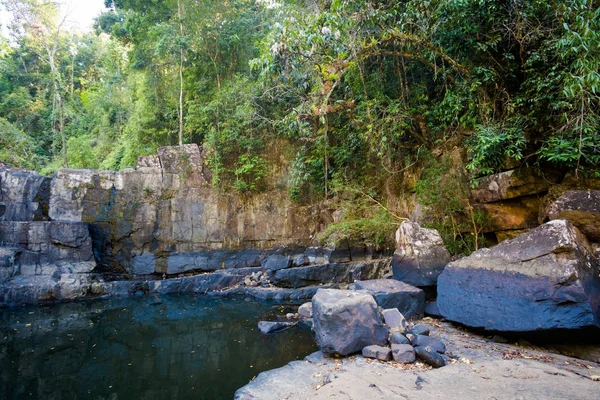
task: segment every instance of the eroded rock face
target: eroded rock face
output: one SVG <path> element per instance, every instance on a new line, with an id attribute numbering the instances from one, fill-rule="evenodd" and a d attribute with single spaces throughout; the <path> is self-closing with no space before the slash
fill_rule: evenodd
<path id="1" fill-rule="evenodd" d="M 386 346 L 388 339 L 388 331 L 383 324 L 376 302 L 372 296 L 364 292 L 335 290 L 336 289 L 320 289 L 312 299 L 315 337 L 318 345 L 323 353 L 346 355 L 359 352 L 366 346 L 375 345 Z"/>
<path id="2" fill-rule="evenodd" d="M 417 223 L 404 221 L 396 233 L 397 250 L 395 252 L 392 261 L 393 278 L 414 286 L 431 286 L 436 284 L 439 275 L 450 261 L 450 254 L 444 246 L 443 241 L 439 234 L 435 229 L 422 228 Z"/>
<path id="3" fill-rule="evenodd" d="M 578 229 L 565 220 L 554 220 L 514 239 L 506 241 L 490 249 L 482 249 L 469 256 L 449 264 L 439 278 L 437 303 L 441 314 L 451 320 L 470 326 L 502 331 L 531 331 L 564 328 L 579 328 L 598 324 L 600 313 L 600 281 L 598 260 L 592 255 L 588 242 Z"/>
<path id="4" fill-rule="evenodd" d="M 600 242 L 600 190 L 580 191 L 568 191 L 562 194 L 555 202 L 551 204 L 547 211 L 547 215 L 550 220 L 561 219 L 567 220 L 581 230 L 591 242 Z"/>
<path id="5" fill-rule="evenodd" d="M 48 220 L 48 211 L 50 192 L 51 179 L 33 172 L 8 169 L 0 169 L 0 221 L 43 221 Z"/>
<path id="6" fill-rule="evenodd" d="M 64 273 L 73 274 L 90 273 L 96 266 L 92 250 L 91 241 L 87 223 L 55 222 L 0 222 L 0 241 L 2 245 L 0 252 L 0 280 L 6 280 L 19 276 L 51 275 Z"/>
<path id="7" fill-rule="evenodd" d="M 103 271 L 139 274 L 178 274 L 193 271 L 210 271 L 221 269 L 259 266 L 274 252 L 265 250 L 289 245 L 306 246 L 319 225 L 320 218 L 318 210 L 293 204 L 285 190 L 275 189 L 246 199 L 232 194 L 221 194 L 211 187 L 211 173 L 203 162 L 203 155 L 197 145 L 159 148 L 158 155 L 140 159 L 138 169 L 128 169 L 116 172 L 66 169 L 58 171 L 52 182 L 49 217 L 58 221 L 81 221 L 89 223 L 96 253 Z M 246 250 L 235 254 L 231 250 Z"/>

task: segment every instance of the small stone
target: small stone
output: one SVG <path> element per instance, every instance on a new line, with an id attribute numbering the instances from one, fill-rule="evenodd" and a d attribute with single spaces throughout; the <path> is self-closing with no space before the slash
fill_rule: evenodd
<path id="1" fill-rule="evenodd" d="M 262 334 L 269 334 L 278 332 L 287 329 L 295 324 L 291 322 L 277 322 L 263 321 L 258 322 L 258 328 Z"/>
<path id="2" fill-rule="evenodd" d="M 405 334 L 406 338 L 411 342 L 409 343 L 413 343 L 414 339 L 415 339 L 415 335 L 408 333 Z"/>
<path id="3" fill-rule="evenodd" d="M 295 318 L 295 314 L 293 313 L 287 313 L 286 315 L 286 319 L 290 320 Z"/>
<path id="4" fill-rule="evenodd" d="M 407 332 L 412 334 L 415 335 L 420 335 L 429 336 L 430 332 L 430 328 L 428 325 L 424 324 L 416 324 L 414 327 L 410 328 Z"/>
<path id="5" fill-rule="evenodd" d="M 252 280 L 250 276 L 246 276 L 244 279 L 244 282 L 245 286 L 250 286 L 252 282 Z"/>
<path id="6" fill-rule="evenodd" d="M 428 364 L 436 368 L 442 367 L 446 365 L 444 358 L 437 352 L 432 348 L 428 346 L 418 346 L 414 348 L 415 354 L 416 352 L 416 357 Z"/>
<path id="7" fill-rule="evenodd" d="M 312 318 L 312 302 L 308 302 L 301 305 L 298 310 L 298 314 L 299 314 L 301 318 Z"/>
<path id="8" fill-rule="evenodd" d="M 402 333 L 406 330 L 407 324 L 406 320 L 402 314 L 395 308 L 383 310 L 384 321 L 389 328 L 393 332 L 398 332 Z"/>
<path id="9" fill-rule="evenodd" d="M 415 361 L 415 351 L 413 347 L 409 344 L 392 344 L 391 348 L 392 355 L 395 361 L 405 363 L 411 363 Z"/>
<path id="10" fill-rule="evenodd" d="M 373 358 L 384 361 L 388 361 L 392 359 L 392 350 L 386 347 L 375 345 L 371 345 L 363 348 L 362 355 L 367 358 Z"/>
<path id="11" fill-rule="evenodd" d="M 402 334 L 398 332 L 394 332 L 390 337 L 390 343 L 395 344 L 409 344 L 411 343 L 407 337 Z"/>
<path id="12" fill-rule="evenodd" d="M 412 342 L 413 346 L 429 347 L 433 348 L 435 351 L 442 354 L 446 352 L 446 347 L 444 343 L 440 340 L 436 338 L 422 335 L 416 335 Z"/>

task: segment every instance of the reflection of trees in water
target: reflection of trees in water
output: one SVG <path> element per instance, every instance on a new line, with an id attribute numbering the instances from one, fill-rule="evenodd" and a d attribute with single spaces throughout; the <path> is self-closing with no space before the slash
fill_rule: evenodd
<path id="1" fill-rule="evenodd" d="M 62 305 L 51 307 L 0 312 L 0 331 L 4 339 L 0 346 L 1 398 L 17 398 L 32 393 L 39 398 L 81 398 L 94 394 L 106 399 L 116 392 L 120 398 L 205 398 L 209 399 L 231 398 L 234 391 L 263 370 L 275 368 L 313 351 L 316 346 L 306 331 L 290 330 L 274 336 L 261 336 L 256 329 L 257 321 L 274 312 L 274 308 L 264 304 L 233 299 L 217 299 L 188 296 L 171 296 L 162 298 L 145 297 L 136 299 Z"/>

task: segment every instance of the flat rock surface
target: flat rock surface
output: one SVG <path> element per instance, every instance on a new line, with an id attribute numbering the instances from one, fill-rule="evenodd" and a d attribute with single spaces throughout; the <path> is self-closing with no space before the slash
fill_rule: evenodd
<path id="1" fill-rule="evenodd" d="M 466 333 L 447 323 L 440 323 L 436 321 L 431 333 L 446 342 L 450 358 L 449 365 L 435 370 L 418 361 L 412 365 L 364 359 L 361 355 L 342 359 L 326 358 L 319 352 L 312 354 L 303 361 L 294 362 L 278 369 L 262 373 L 254 380 L 236 393 L 236 399 L 425 399 L 598 399 L 600 395 L 600 383 L 593 380 L 595 376 L 600 376 L 600 365 L 592 362 L 583 361 L 537 349 L 496 343 L 471 333 Z"/>

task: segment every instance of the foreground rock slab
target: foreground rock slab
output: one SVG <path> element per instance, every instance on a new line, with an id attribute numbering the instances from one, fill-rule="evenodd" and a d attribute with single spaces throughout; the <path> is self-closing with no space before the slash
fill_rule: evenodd
<path id="1" fill-rule="evenodd" d="M 425 295 L 423 290 L 416 287 L 397 280 L 389 279 L 376 279 L 363 281 L 359 280 L 355 281 L 354 286 L 355 290 L 365 290 L 374 297 L 378 305 L 385 309 L 397 308 L 406 318 L 418 318 L 423 317 L 425 301 Z"/>
<path id="2" fill-rule="evenodd" d="M 324 353 L 346 355 L 359 352 L 365 347 L 371 345 L 386 345 L 388 340 L 388 330 L 383 324 L 377 305 L 373 297 L 367 293 L 332 289 L 318 290 L 312 300 L 315 338 L 319 347 Z"/>
<path id="3" fill-rule="evenodd" d="M 442 315 L 449 319 L 469 326 L 501 331 L 532 331 L 563 328 L 573 329 L 597 325 L 600 312 L 600 279 L 598 273 L 598 262 L 592 254 L 586 238 L 570 223 L 564 220 L 554 220 L 514 239 L 502 243 L 492 248 L 479 250 L 470 256 L 449 264 L 439 278 L 437 303 Z"/>
<path id="4" fill-rule="evenodd" d="M 469 400 L 492 399 L 589 399 L 598 398 L 598 382 L 593 381 L 594 376 L 600 375 L 600 365 L 538 350 L 494 343 L 475 335 L 467 335 L 444 323 L 435 333 L 447 341 L 452 358 L 451 363 L 443 368 L 431 369 L 418 361 L 412 364 L 386 363 L 366 359 L 360 356 L 340 359 L 324 357 L 321 352 L 314 353 L 302 361 L 295 361 L 281 368 L 261 373 L 251 382 L 236 392 L 235 399 L 241 400 L 318 399 L 367 399 L 379 400 L 402 399 L 422 400 L 439 399 L 446 400 L 465 399 Z M 511 354 L 518 354 L 519 358 L 506 358 Z"/>
<path id="5" fill-rule="evenodd" d="M 450 255 L 448 251 L 444 246 L 442 238 L 435 229 L 422 228 L 419 224 L 407 221 L 404 221 L 396 233 L 397 248 L 392 259 L 392 270 L 394 279 L 419 287 L 436 285 L 438 276 L 450 261 Z"/>

